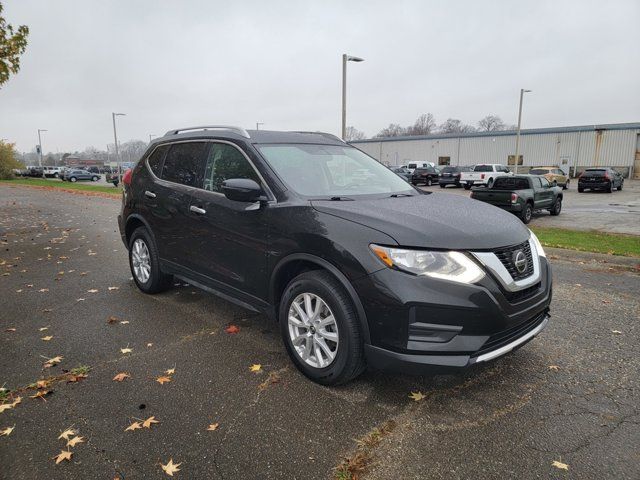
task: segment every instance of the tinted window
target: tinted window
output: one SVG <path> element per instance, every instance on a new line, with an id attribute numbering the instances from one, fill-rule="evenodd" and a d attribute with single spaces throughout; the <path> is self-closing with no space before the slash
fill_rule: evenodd
<path id="1" fill-rule="evenodd" d="M 529 173 L 533 175 L 544 175 L 548 173 L 548 170 L 544 169 L 531 169 Z"/>
<path id="2" fill-rule="evenodd" d="M 443 173 L 454 173 L 459 171 L 459 168 L 457 167 L 445 167 L 440 171 Z"/>
<path id="3" fill-rule="evenodd" d="M 173 182 L 189 186 L 197 186 L 200 182 L 198 181 L 203 158 L 208 144 L 204 142 L 187 142 L 172 145 L 168 152 L 162 168 L 162 179 Z"/>
<path id="4" fill-rule="evenodd" d="M 474 171 L 477 172 L 489 172 L 493 171 L 493 167 L 490 165 L 479 165 L 475 167 Z"/>
<path id="5" fill-rule="evenodd" d="M 517 190 L 528 189 L 530 188 L 528 180 L 524 178 L 514 177 L 498 177 L 494 182 L 492 189 L 503 190 Z"/>
<path id="6" fill-rule="evenodd" d="M 163 146 L 156 148 L 147 161 L 149 166 L 152 171 L 157 177 L 161 176 L 164 157 L 168 148 L 167 146 Z"/>
<path id="7" fill-rule="evenodd" d="M 535 188 L 542 188 L 541 177 L 536 177 L 534 178 L 533 179 L 533 183 Z"/>
<path id="8" fill-rule="evenodd" d="M 593 176 L 603 176 L 606 174 L 606 170 L 602 169 L 587 169 L 585 172 L 585 174 Z"/>
<path id="9" fill-rule="evenodd" d="M 549 187 L 550 185 L 549 181 L 545 178 L 543 177 L 539 178 L 539 179 L 541 183 L 542 187 Z"/>
<path id="10" fill-rule="evenodd" d="M 209 191 L 222 193 L 222 182 L 228 179 L 239 178 L 251 179 L 260 184 L 259 177 L 251 165 L 240 151 L 231 145 L 214 143 L 210 149 L 205 168 L 203 188 Z"/>

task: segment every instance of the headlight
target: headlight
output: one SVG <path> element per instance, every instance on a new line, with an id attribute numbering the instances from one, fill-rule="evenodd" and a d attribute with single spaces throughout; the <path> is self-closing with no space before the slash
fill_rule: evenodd
<path id="1" fill-rule="evenodd" d="M 381 261 L 389 267 L 398 269 L 409 273 L 468 284 L 477 282 L 485 276 L 484 271 L 472 260 L 461 252 L 451 251 L 446 252 L 404 249 L 400 248 L 392 248 L 371 244 L 370 248 Z"/>
<path id="2" fill-rule="evenodd" d="M 538 253 L 538 255 L 546 258 L 546 255 L 543 248 L 536 235 L 530 230 L 531 238 Z"/>

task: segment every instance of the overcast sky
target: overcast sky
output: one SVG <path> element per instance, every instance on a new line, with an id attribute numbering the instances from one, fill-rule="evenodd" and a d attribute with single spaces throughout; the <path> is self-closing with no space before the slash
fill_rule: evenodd
<path id="1" fill-rule="evenodd" d="M 523 114 L 523 128 L 640 121 L 640 1 L 601 1 L 362 1 L 182 1 L 4 0 L 4 17 L 14 25 L 27 24 L 31 31 L 20 70 L 0 91 L 0 137 L 16 142 L 20 151 L 30 151 L 37 142 L 37 128 L 50 130 L 42 135 L 44 151 L 82 150 L 89 145 L 102 149 L 113 142 L 111 111 L 127 113 L 118 119 L 119 140 L 147 139 L 149 134 L 159 135 L 174 127 L 220 123 L 255 128 L 255 122 L 264 122 L 264 129 L 321 130 L 340 134 L 341 53 L 363 56 L 365 63 L 349 63 L 348 123 L 372 136 L 391 122 L 408 125 L 421 113 L 432 112 L 439 123 L 452 116 L 472 125 L 489 112 L 501 116 L 506 123 L 516 124 L 519 88 L 529 88 Z"/>

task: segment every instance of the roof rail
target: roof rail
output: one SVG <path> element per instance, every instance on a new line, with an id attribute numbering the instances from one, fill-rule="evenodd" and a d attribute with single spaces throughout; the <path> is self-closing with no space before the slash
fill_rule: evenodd
<path id="1" fill-rule="evenodd" d="M 207 126 L 200 126 L 183 128 L 177 129 L 173 129 L 167 132 L 164 136 L 176 135 L 182 132 L 188 131 L 201 130 L 229 130 L 234 132 L 246 138 L 251 138 L 248 132 L 243 128 L 234 126 L 218 125 L 209 125 Z"/>
<path id="2" fill-rule="evenodd" d="M 295 131 L 292 133 L 311 134 L 315 134 L 323 136 L 323 137 L 331 139 L 336 140 L 342 143 L 347 143 L 342 139 L 333 134 L 317 131 Z"/>

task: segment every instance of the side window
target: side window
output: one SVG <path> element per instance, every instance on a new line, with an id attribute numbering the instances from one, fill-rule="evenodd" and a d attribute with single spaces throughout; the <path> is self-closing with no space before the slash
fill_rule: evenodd
<path id="1" fill-rule="evenodd" d="M 203 188 L 209 191 L 222 193 L 222 182 L 228 179 L 237 178 L 251 179 L 260 184 L 259 177 L 249 162 L 239 150 L 231 145 L 219 143 L 213 143 L 209 152 L 204 171 L 204 179 Z"/>
<path id="2" fill-rule="evenodd" d="M 540 178 L 540 181 L 543 188 L 547 188 L 550 187 L 550 184 L 547 179 L 543 177 L 544 178 Z"/>
<path id="3" fill-rule="evenodd" d="M 166 152 L 168 150 L 168 146 L 162 146 L 157 148 L 156 148 L 147 161 L 149 166 L 152 171 L 157 177 L 161 177 L 163 163 Z"/>
<path id="4" fill-rule="evenodd" d="M 172 145 L 167 154 L 162 169 L 162 179 L 173 182 L 189 186 L 195 186 L 199 185 L 200 169 L 205 152 L 208 144 L 205 142 L 186 142 Z"/>
<path id="5" fill-rule="evenodd" d="M 533 178 L 533 184 L 534 188 L 541 188 L 542 186 L 541 178 L 539 177 L 535 177 L 537 178 Z"/>

